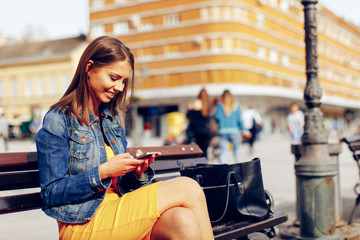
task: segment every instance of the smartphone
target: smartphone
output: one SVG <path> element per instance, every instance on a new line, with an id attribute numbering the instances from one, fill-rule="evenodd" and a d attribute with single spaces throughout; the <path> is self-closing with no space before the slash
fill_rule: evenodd
<path id="1" fill-rule="evenodd" d="M 133 157 L 137 159 L 149 158 L 153 155 L 158 155 L 158 152 L 148 152 L 144 153 L 141 155 Z"/>

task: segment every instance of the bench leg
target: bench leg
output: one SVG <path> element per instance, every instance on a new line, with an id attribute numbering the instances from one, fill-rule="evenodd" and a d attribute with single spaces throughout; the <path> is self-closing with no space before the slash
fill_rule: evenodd
<path id="1" fill-rule="evenodd" d="M 358 195 L 358 197 L 356 199 L 356 203 L 351 213 L 348 223 L 350 225 L 352 224 L 355 214 L 356 211 L 360 203 L 360 195 Z"/>

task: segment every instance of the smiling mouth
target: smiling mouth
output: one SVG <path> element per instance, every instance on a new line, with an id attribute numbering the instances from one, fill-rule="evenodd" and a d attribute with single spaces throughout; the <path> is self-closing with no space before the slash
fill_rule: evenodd
<path id="1" fill-rule="evenodd" d="M 115 93 L 107 92 L 106 93 L 109 98 L 113 98 L 116 94 Z"/>

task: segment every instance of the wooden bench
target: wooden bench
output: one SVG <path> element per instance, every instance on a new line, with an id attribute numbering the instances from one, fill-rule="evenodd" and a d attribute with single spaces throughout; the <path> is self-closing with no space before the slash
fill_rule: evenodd
<path id="1" fill-rule="evenodd" d="M 17 153 L 0 153 L 0 191 L 19 190 L 14 194 L 4 196 L 0 196 L 0 214 L 4 214 L 41 208 L 41 203 L 37 159 L 37 152 L 19 152 Z M 134 156 L 136 149 L 140 149 L 144 152 L 151 151 L 159 151 L 163 154 L 158 157 L 152 166 L 156 173 L 154 181 L 158 181 L 177 176 L 180 176 L 179 170 L 181 165 L 185 167 L 190 166 L 194 166 L 200 163 L 207 163 L 207 159 L 202 157 L 202 152 L 198 146 L 194 145 L 181 145 L 154 147 L 149 147 L 129 148 L 128 152 Z M 270 218 L 260 221 L 251 221 L 235 222 L 213 227 L 213 231 L 216 239 L 272 239 L 275 235 L 274 227 L 282 223 L 286 222 L 288 218 L 287 214 L 280 211 L 271 214 Z M 25 192 L 30 189 L 32 192 Z"/>

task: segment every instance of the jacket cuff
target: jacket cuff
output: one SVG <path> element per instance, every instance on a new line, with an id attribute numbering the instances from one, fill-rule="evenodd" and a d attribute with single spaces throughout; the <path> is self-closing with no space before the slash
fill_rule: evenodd
<path id="1" fill-rule="evenodd" d="M 138 177 L 135 172 L 135 171 L 128 172 L 127 174 L 122 177 L 120 185 L 121 193 L 123 194 L 127 192 L 130 192 L 138 188 L 147 183 L 151 182 L 154 176 L 154 172 L 152 168 L 150 166 L 143 174 Z"/>
<path id="2" fill-rule="evenodd" d="M 99 168 L 98 166 L 91 169 L 89 175 L 89 179 L 90 185 L 92 189 L 96 189 L 98 191 L 103 191 L 107 189 L 110 185 L 111 184 L 111 180 L 109 179 L 105 179 L 102 181 L 101 181 L 99 172 Z"/>

